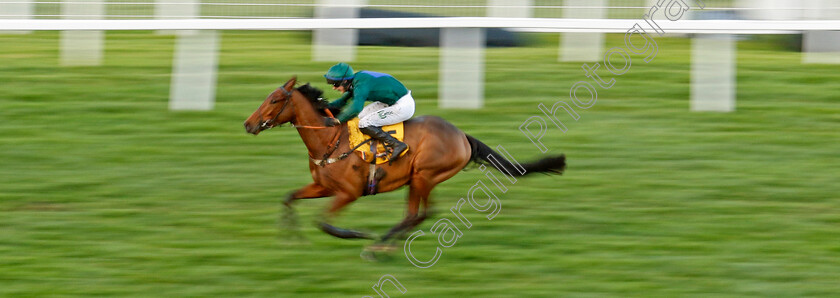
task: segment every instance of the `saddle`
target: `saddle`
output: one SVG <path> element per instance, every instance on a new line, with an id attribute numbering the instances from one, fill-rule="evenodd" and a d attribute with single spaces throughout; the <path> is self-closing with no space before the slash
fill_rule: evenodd
<path id="1" fill-rule="evenodd" d="M 370 147 L 371 142 L 369 136 L 361 132 L 358 126 L 359 118 L 353 118 L 347 122 L 347 124 L 349 135 L 349 145 L 351 149 L 355 149 L 356 153 L 360 155 L 362 159 L 369 163 L 374 163 L 375 158 L 375 164 L 382 164 L 388 162 L 390 153 L 381 142 L 376 142 L 376 150 L 372 151 Z M 382 127 L 383 130 L 398 140 L 403 142 L 404 136 L 404 126 L 402 121 L 400 123 L 389 125 Z M 411 149 L 407 149 L 399 155 L 403 156 Z"/>

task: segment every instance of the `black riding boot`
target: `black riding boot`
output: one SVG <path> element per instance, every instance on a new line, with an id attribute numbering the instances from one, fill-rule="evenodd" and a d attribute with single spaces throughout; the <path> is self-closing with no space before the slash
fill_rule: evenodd
<path id="1" fill-rule="evenodd" d="M 391 162 L 398 158 L 403 151 L 407 149 L 407 145 L 405 143 L 401 142 L 389 134 L 383 131 L 381 127 L 371 126 L 370 127 L 360 128 L 361 132 L 379 141 L 392 148 L 393 152 L 388 162 Z"/>

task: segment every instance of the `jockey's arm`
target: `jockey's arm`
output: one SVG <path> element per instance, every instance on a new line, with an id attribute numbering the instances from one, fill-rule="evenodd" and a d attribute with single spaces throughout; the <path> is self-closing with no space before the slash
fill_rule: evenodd
<path id="1" fill-rule="evenodd" d="M 329 103 L 328 106 L 330 108 L 340 109 L 344 106 L 351 95 L 351 92 L 345 92 L 341 97 Z"/>
<path id="2" fill-rule="evenodd" d="M 343 123 L 355 117 L 363 110 L 366 99 L 367 100 L 369 93 L 369 87 L 362 85 L 360 86 L 355 86 L 353 93 L 353 99 L 349 107 L 343 110 L 337 117 L 338 120 Z"/>

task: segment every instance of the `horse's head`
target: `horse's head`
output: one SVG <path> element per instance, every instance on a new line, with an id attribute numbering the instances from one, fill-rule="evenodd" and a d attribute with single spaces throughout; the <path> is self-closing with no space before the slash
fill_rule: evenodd
<path id="1" fill-rule="evenodd" d="M 293 120 L 294 116 L 294 107 L 292 107 L 292 96 L 297 77 L 293 77 L 282 86 L 273 91 L 258 108 L 244 123 L 245 128 L 247 132 L 256 135 L 262 131 L 282 124 Z"/>

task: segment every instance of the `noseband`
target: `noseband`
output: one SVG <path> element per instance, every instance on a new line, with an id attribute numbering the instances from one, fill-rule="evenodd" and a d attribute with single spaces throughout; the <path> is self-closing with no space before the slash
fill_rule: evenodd
<path id="1" fill-rule="evenodd" d="M 280 110 L 271 120 L 265 121 L 261 124 L 261 129 L 263 130 L 268 129 L 273 127 L 273 124 L 279 116 L 287 107 L 290 102 L 291 102 L 292 98 L 293 91 L 288 91 L 283 87 L 282 87 L 278 89 L 282 90 L 283 94 L 286 95 L 286 100 Z"/>

